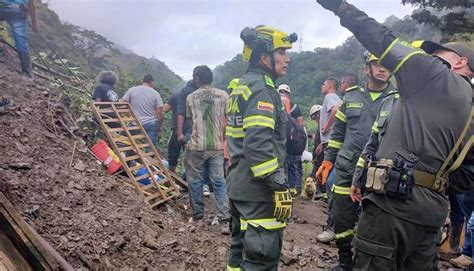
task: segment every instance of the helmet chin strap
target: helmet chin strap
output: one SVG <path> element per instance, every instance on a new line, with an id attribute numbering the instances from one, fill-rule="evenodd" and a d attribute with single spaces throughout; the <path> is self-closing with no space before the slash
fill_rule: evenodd
<path id="1" fill-rule="evenodd" d="M 378 79 L 374 77 L 372 68 L 372 64 L 369 64 L 369 75 L 370 77 L 375 83 L 380 84 L 384 84 L 388 83 L 388 80 L 385 81 L 383 80 Z"/>
<path id="2" fill-rule="evenodd" d="M 270 55 L 270 65 L 271 67 L 268 66 L 263 64 L 263 63 L 259 65 L 266 71 L 267 71 L 274 81 L 275 80 L 279 77 L 278 76 L 276 72 L 276 65 L 275 61 L 274 52 L 268 52 L 266 53 Z"/>

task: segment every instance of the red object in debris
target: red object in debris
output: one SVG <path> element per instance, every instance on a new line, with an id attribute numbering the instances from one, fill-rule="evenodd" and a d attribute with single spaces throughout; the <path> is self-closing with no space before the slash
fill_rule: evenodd
<path id="1" fill-rule="evenodd" d="M 108 173 L 112 175 L 114 173 L 122 167 L 122 166 L 118 158 L 115 153 L 112 151 L 104 140 L 100 139 L 91 149 L 92 151 L 97 157 L 107 168 Z"/>

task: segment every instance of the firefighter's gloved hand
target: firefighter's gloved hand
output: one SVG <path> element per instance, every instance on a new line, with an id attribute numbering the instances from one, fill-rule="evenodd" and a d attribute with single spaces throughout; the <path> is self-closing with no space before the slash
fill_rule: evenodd
<path id="1" fill-rule="evenodd" d="M 333 163 L 329 161 L 325 160 L 324 160 L 318 170 L 316 174 L 317 181 L 324 186 L 326 183 L 330 172 L 333 167 Z"/>
<path id="2" fill-rule="evenodd" d="M 340 6 L 344 1 L 345 0 L 317 0 L 317 1 L 322 7 L 326 9 L 334 12 L 335 14 L 336 12 Z"/>
<path id="3" fill-rule="evenodd" d="M 274 194 L 274 201 L 275 205 L 274 216 L 278 222 L 285 222 L 285 220 L 291 217 L 292 209 L 292 198 L 290 193 L 288 189 L 284 191 L 275 191 Z"/>
<path id="4" fill-rule="evenodd" d="M 273 191 L 284 191 L 288 189 L 288 183 L 286 175 L 283 169 L 278 169 L 270 175 L 264 178 L 264 180 L 267 186 Z"/>

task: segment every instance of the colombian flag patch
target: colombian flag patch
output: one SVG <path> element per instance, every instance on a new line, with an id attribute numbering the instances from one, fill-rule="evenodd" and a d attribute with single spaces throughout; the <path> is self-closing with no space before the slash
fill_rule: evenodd
<path id="1" fill-rule="evenodd" d="M 268 111 L 272 113 L 274 112 L 274 108 L 273 104 L 267 102 L 259 101 L 258 101 L 257 105 L 257 109 L 259 110 Z"/>

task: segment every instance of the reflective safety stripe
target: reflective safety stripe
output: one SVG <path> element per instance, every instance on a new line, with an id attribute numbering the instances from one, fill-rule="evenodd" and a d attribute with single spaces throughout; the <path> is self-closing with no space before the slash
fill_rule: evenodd
<path id="1" fill-rule="evenodd" d="M 278 162 L 277 158 L 274 158 L 270 160 L 265 162 L 251 167 L 252 172 L 255 177 L 258 177 L 274 171 L 278 168 Z"/>
<path id="2" fill-rule="evenodd" d="M 245 137 L 245 133 L 244 132 L 243 127 L 235 127 L 227 126 L 226 129 L 226 135 L 227 137 L 238 138 L 243 138 Z"/>
<path id="3" fill-rule="evenodd" d="M 395 68 L 392 73 L 393 74 L 395 74 L 403 65 L 408 59 L 417 54 L 425 54 L 425 52 L 420 50 L 418 51 L 414 51 L 410 53 L 402 59 L 402 60 Z"/>
<path id="4" fill-rule="evenodd" d="M 379 133 L 378 123 L 375 121 L 372 127 L 372 132 L 377 133 Z"/>
<path id="5" fill-rule="evenodd" d="M 267 127 L 273 129 L 274 129 L 275 125 L 275 120 L 269 117 L 262 115 L 252 115 L 254 116 L 249 116 L 244 118 L 243 123 L 243 128 L 246 129 L 250 127 L 256 126 Z"/>
<path id="6" fill-rule="evenodd" d="M 397 37 L 383 53 L 381 57 L 379 58 L 378 63 L 388 68 L 394 74 L 399 71 L 402 66 L 413 56 L 419 54 L 426 54 L 426 52 L 420 49 L 417 49 L 408 43 L 404 41 L 400 41 Z"/>
<path id="7" fill-rule="evenodd" d="M 338 110 L 335 116 L 337 119 L 343 122 L 347 122 L 345 114 L 343 113 L 339 110 Z"/>
<path id="8" fill-rule="evenodd" d="M 395 99 L 399 99 L 400 97 L 400 95 L 398 94 L 396 94 L 394 95 Z"/>
<path id="9" fill-rule="evenodd" d="M 337 239 L 341 239 L 351 236 L 355 235 L 354 234 L 354 233 L 353 229 L 351 229 L 344 231 L 345 232 L 335 234 L 336 238 Z"/>
<path id="10" fill-rule="evenodd" d="M 334 140 L 333 141 L 332 139 L 328 141 L 328 147 L 331 147 L 337 149 L 341 149 L 343 144 L 344 143 Z"/>
<path id="11" fill-rule="evenodd" d="M 231 92 L 230 96 L 236 96 L 240 95 L 246 102 L 252 93 L 249 87 L 244 85 L 241 85 L 236 88 Z"/>
<path id="12" fill-rule="evenodd" d="M 399 38 L 396 38 L 382 54 L 379 59 L 378 62 L 379 65 L 385 57 L 395 45 L 397 42 L 398 44 Z"/>
<path id="13" fill-rule="evenodd" d="M 365 159 L 363 157 L 359 157 L 357 164 L 357 168 L 358 167 L 364 168 L 365 164 Z"/>
<path id="14" fill-rule="evenodd" d="M 269 218 L 265 219 L 256 219 L 248 220 L 240 219 L 240 230 L 243 231 L 247 230 L 249 224 L 254 227 L 256 228 L 260 226 L 268 230 L 280 229 L 286 227 L 287 225 L 286 223 L 277 221 L 276 218 Z"/>
<path id="15" fill-rule="evenodd" d="M 356 85 L 351 87 L 350 87 L 346 89 L 346 94 L 348 92 L 356 89 L 360 87 Z"/>
<path id="16" fill-rule="evenodd" d="M 333 184 L 332 192 L 337 193 L 335 194 L 346 195 L 350 195 L 350 187 L 345 187 L 334 185 Z"/>
<path id="17" fill-rule="evenodd" d="M 226 267 L 226 271 L 240 271 L 240 267 L 232 267 L 228 265 Z"/>

